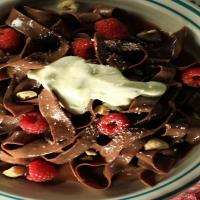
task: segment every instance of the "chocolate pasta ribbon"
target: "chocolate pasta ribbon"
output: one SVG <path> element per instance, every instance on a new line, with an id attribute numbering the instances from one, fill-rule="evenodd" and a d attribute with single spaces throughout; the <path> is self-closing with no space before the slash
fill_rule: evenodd
<path id="1" fill-rule="evenodd" d="M 45 63 L 52 62 L 60 58 L 66 54 L 69 48 L 67 41 L 63 38 L 47 28 L 41 25 L 29 18 L 24 15 L 23 15 L 16 10 L 14 9 L 7 21 L 8 24 L 19 31 L 23 33 L 32 39 L 39 40 L 45 40 L 49 39 L 49 41 L 53 41 L 55 43 L 51 45 L 57 46 L 56 50 L 53 50 L 49 53 L 44 54 L 46 58 L 42 58 L 41 56 L 41 61 L 44 61 Z M 19 27 L 18 26 L 16 27 L 13 22 L 16 18 L 20 20 L 21 20 L 23 25 Z M 31 22 L 34 24 L 30 25 L 30 23 Z M 41 54 L 37 54 L 40 59 L 39 55 Z M 37 55 L 36 53 L 35 56 Z"/>

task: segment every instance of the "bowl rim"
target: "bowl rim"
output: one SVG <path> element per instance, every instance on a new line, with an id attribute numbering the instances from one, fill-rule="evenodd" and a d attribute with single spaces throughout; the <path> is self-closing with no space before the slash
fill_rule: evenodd
<path id="1" fill-rule="evenodd" d="M 200 25 L 192 20 L 184 14 L 175 9 L 164 4 L 163 3 L 156 0 L 145 0 L 160 6 L 174 13 L 183 18 L 194 26 L 198 29 L 200 30 Z M 187 9 L 199 17 L 200 17 L 200 10 L 195 6 L 188 1 L 187 3 L 182 1 L 183 0 L 170 0 L 173 2 L 182 7 Z"/>
<path id="2" fill-rule="evenodd" d="M 179 180 L 192 172 L 199 167 L 200 167 L 200 160 L 199 162 L 183 173 L 171 180 L 170 180 L 163 184 L 157 187 L 150 188 L 148 191 L 139 193 L 140 194 L 130 194 L 125 197 L 117 198 L 120 200 L 126 200 L 135 199 L 138 197 L 140 197 L 148 194 L 165 187 Z M 186 14 L 179 11 L 165 4 L 165 1 L 151 0 L 144 0 L 146 1 L 161 7 L 177 15 L 185 20 L 195 27 L 200 31 L 200 25 L 186 15 Z M 190 181 L 179 187 L 170 192 L 168 192 L 160 197 L 155 199 L 156 200 L 163 200 L 178 193 L 194 184 L 200 180 L 200 174 L 198 177 L 194 178 Z M 176 0 L 172 0 L 170 1 L 182 7 L 198 17 L 200 17 L 200 9 L 188 1 Z M 28 198 L 24 197 L 0 191 L 0 197 L 4 197 L 9 199 L 18 200 L 24 200 Z"/>

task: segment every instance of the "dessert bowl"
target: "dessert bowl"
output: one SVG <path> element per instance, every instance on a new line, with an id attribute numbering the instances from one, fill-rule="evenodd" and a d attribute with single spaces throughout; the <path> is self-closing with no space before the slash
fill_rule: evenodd
<path id="1" fill-rule="evenodd" d="M 52 200 L 57 198 L 61 200 L 64 199 L 133 199 L 141 200 L 150 199 L 164 199 L 182 190 L 190 185 L 200 179 L 200 160 L 199 156 L 200 150 L 200 146 L 198 145 L 191 150 L 187 156 L 176 164 L 174 168 L 170 172 L 165 179 L 155 186 L 151 188 L 144 187 L 143 185 L 136 181 L 126 183 L 116 182 L 108 191 L 102 191 L 92 190 L 75 183 L 71 182 L 55 185 L 43 185 L 29 182 L 19 179 L 9 179 L 3 176 L 1 178 L 0 187 L 2 198 L 5 197 L 12 199 L 47 199 Z M 104 3 L 123 8 L 131 12 L 135 13 L 161 28 L 164 31 L 173 33 L 185 26 L 189 27 L 187 41 L 186 41 L 188 49 L 197 59 L 200 59 L 198 52 L 200 48 L 200 28 L 198 23 L 200 12 L 196 8 L 189 4 L 178 1 L 156 1 L 153 0 L 145 1 L 124 0 L 123 2 L 119 0 L 107 1 L 82 1 L 89 4 L 94 3 Z M 46 8 L 55 9 L 57 1 L 44 1 L 40 2 L 32 1 L 20 1 L 20 3 L 24 3 L 27 5 L 35 5 Z M 8 11 L 9 11 L 10 7 L 18 2 L 15 1 L 1 1 L 0 6 L 2 13 Z"/>

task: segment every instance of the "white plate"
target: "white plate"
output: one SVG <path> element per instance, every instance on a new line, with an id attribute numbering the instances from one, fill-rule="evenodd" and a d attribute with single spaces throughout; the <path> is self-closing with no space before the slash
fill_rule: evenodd
<path id="1" fill-rule="evenodd" d="M 125 200 L 132 199 L 137 200 L 166 199 L 171 195 L 176 193 L 187 187 L 198 180 L 200 180 L 200 145 L 198 145 L 180 162 L 176 166 L 169 174 L 167 178 L 153 188 L 148 188 L 137 182 L 134 182 L 130 184 L 125 184 L 117 183 L 108 191 L 104 192 L 88 189 L 77 184 L 69 182 L 61 185 L 51 186 L 46 186 L 28 182 L 24 180 L 9 179 L 2 176 L 0 183 L 1 199 L 30 199 L 53 200 L 57 199 L 61 200 L 82 199 L 80 200 L 117 199 Z M 161 0 L 116 0 L 102 0 L 97 1 L 81 0 L 87 2 L 94 3 L 98 2 L 102 3 L 104 2 L 118 6 L 139 14 L 149 21 L 157 25 L 167 32 L 173 32 L 184 26 L 190 27 L 190 34 L 193 39 L 187 41 L 190 45 L 192 53 L 200 58 L 199 50 L 200 42 L 200 10 L 196 7 L 184 0 Z M 9 6 L 10 5 L 16 3 L 16 0 L 0 0 L 0 10 L 5 13 Z M 34 1 L 34 3 L 42 3 L 46 2 L 50 3 L 50 1 L 46 1 Z"/>

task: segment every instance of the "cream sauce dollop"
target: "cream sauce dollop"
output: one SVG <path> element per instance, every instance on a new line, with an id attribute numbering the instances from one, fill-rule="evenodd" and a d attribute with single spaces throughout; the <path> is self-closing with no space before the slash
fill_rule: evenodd
<path id="1" fill-rule="evenodd" d="M 88 102 L 92 99 L 97 99 L 113 107 L 117 107 L 126 106 L 130 104 L 131 100 L 140 95 L 145 96 L 160 96 L 164 94 L 166 90 L 166 85 L 162 83 L 153 81 L 149 82 L 145 82 L 131 81 L 124 77 L 121 72 L 117 69 L 113 67 L 106 65 L 88 63 L 83 59 L 79 57 L 75 56 L 66 56 L 50 64 L 39 70 L 33 70 L 28 73 L 28 77 L 36 80 L 41 83 L 43 87 L 56 92 L 62 104 L 71 112 L 75 114 L 82 114 L 87 111 Z"/>

